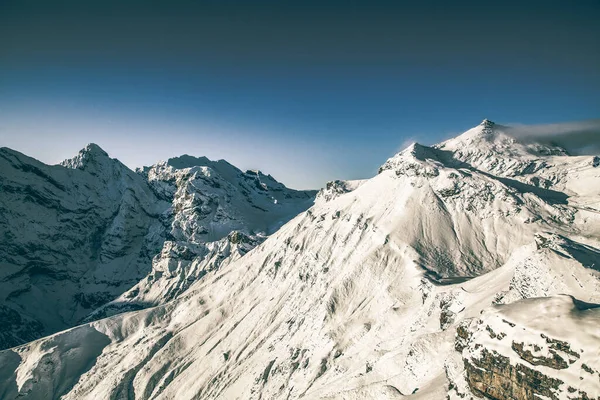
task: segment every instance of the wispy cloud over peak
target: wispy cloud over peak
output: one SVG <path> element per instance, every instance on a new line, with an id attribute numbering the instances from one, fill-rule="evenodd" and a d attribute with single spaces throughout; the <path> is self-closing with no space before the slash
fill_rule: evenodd
<path id="1" fill-rule="evenodd" d="M 577 121 L 561 123 L 528 125 L 524 124 L 511 124 L 506 128 L 508 133 L 516 137 L 527 140 L 557 145 L 567 150 L 570 154 L 577 155 L 588 155 L 600 153 L 600 119 L 590 119 L 592 120 Z"/>

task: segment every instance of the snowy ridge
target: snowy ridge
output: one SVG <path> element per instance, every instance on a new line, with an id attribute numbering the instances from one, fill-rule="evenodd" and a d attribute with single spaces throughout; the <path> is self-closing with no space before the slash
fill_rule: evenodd
<path id="1" fill-rule="evenodd" d="M 169 301 L 186 291 L 195 281 L 243 256 L 292 217 L 309 207 L 314 201 L 315 191 L 298 191 L 287 188 L 269 175 L 265 175 L 258 171 L 243 172 L 224 160 L 211 161 L 204 157 L 197 158 L 185 155 L 146 168 L 141 171 L 158 197 L 166 199 L 172 205 L 160 216 L 167 227 L 167 239 L 164 243 L 162 251 L 154 257 L 151 272 L 135 286 L 117 298 L 96 310 L 85 319 L 88 321 L 121 312 L 153 306 Z"/>
<path id="2" fill-rule="evenodd" d="M 318 192 L 316 199 L 317 202 L 326 202 L 334 199 L 343 194 L 348 193 L 354 190 L 367 181 L 365 180 L 356 180 L 350 181 L 336 180 L 334 181 L 327 182 L 326 186 Z"/>
<path id="3" fill-rule="evenodd" d="M 313 207 L 290 220 L 255 247 L 233 247 L 254 240 L 252 233 L 221 235 L 210 227 L 216 215 L 233 230 L 237 207 L 227 210 L 227 196 L 217 189 L 213 205 L 209 197 L 196 195 L 195 189 L 218 182 L 220 189 L 229 188 L 227 178 L 216 180 L 213 166 L 188 167 L 184 163 L 181 169 L 167 163 L 145 172 L 161 177 L 152 189 L 167 202 L 168 199 L 177 199 L 164 215 L 169 236 L 160 255 L 155 258 L 151 275 L 159 280 L 141 282 L 134 297 L 148 289 L 147 296 L 156 307 L 107 317 L 1 353 L 0 392 L 4 397 L 63 398 L 63 399 L 136 398 L 136 399 L 203 398 L 275 398 L 373 399 L 410 397 L 416 399 L 475 398 L 483 394 L 502 400 L 522 395 L 548 398 L 599 398 L 597 309 L 593 304 L 600 303 L 600 219 L 597 169 L 592 158 L 544 152 L 533 143 L 505 140 L 501 128 L 487 121 L 455 140 L 475 137 L 468 157 L 464 146 L 412 146 L 388 160 L 374 178 L 360 182 L 331 182 L 319 195 Z M 198 250 L 209 254 L 227 254 L 228 261 L 195 280 L 182 293 L 165 278 L 195 276 L 211 268 L 195 259 Z M 250 187 L 239 185 L 249 192 L 253 205 L 276 195 L 261 196 L 268 179 L 255 172 Z M 523 170 L 523 165 L 545 163 L 543 168 Z M 552 185 L 534 184 L 534 178 L 547 179 Z M 236 250 L 210 253 L 211 246 Z M 207 219 L 188 220 L 195 212 Z M 543 391 L 535 391 L 536 382 L 544 382 Z M 174 293 L 167 302 L 160 295 Z M 248 252 L 239 258 L 234 251 Z"/>
<path id="4" fill-rule="evenodd" d="M 0 348 L 11 347 L 103 315 L 110 315 L 125 310 L 144 308 L 170 299 L 186 290 L 193 282 L 231 259 L 239 258 L 289 219 L 312 204 L 315 192 L 290 190 L 269 176 L 243 172 L 226 162 L 184 156 L 147 168 L 147 173 L 135 173 L 94 144 L 88 144 L 78 155 L 55 166 L 49 166 L 9 149 L 0 149 L 0 211 L 0 231 L 5 239 L 0 245 L 0 289 L 0 319 L 4 327 L 0 332 Z M 187 163 L 188 167 L 178 169 L 170 165 Z M 103 306 L 112 301 L 109 312 Z"/>
<path id="5" fill-rule="evenodd" d="M 9 149 L 0 149 L 0 182 L 2 195 L 0 199 L 0 230 L 5 239 L 0 243 L 1 287 L 0 317 L 5 328 L 0 332 L 0 345 L 5 348 L 75 325 L 77 321 L 99 305 L 113 298 L 136 283 L 147 271 L 152 257 L 160 248 L 164 239 L 162 224 L 156 219 L 166 204 L 157 200 L 143 178 L 128 169 L 118 161 L 111 159 L 98 146 L 90 145 L 74 159 L 66 162 L 67 167 L 46 165 Z"/>
<path id="6" fill-rule="evenodd" d="M 437 146 L 438 149 L 453 152 L 453 157 L 485 171 L 504 176 L 514 176 L 534 173 L 545 167 L 545 163 L 540 159 L 549 156 L 565 156 L 569 154 L 563 148 L 522 140 L 512 135 L 510 129 L 486 119 L 478 126 L 471 129 L 459 136 L 444 142 Z"/>

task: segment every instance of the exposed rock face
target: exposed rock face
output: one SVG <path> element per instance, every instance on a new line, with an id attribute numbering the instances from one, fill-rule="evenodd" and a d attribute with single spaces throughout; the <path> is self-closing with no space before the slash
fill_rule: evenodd
<path id="1" fill-rule="evenodd" d="M 166 301 L 183 292 L 196 280 L 213 271 L 229 259 L 239 258 L 288 220 L 311 205 L 316 192 L 292 190 L 260 172 L 243 172 L 226 162 L 183 156 L 148 168 L 142 173 L 134 173 L 117 160 L 111 158 L 98 145 L 90 144 L 75 157 L 55 166 L 49 166 L 9 149 L 0 149 L 0 238 L 0 322 L 0 348 L 8 348 L 75 325 L 84 318 L 91 319 L 123 311 L 138 309 Z M 122 295 L 122 299 L 109 311 L 94 311 Z M 145 292 L 150 286 L 155 288 L 151 295 Z"/>
<path id="2" fill-rule="evenodd" d="M 587 304 L 582 304 L 568 296 L 548 298 L 529 299 L 488 311 L 478 320 L 457 328 L 456 349 L 462 352 L 466 381 L 471 392 L 477 396 L 496 400 L 546 398 L 555 400 L 564 399 L 600 399 L 600 360 L 598 356 L 598 323 L 600 319 L 600 307 Z M 560 340 L 549 335 L 561 336 Z"/>
<path id="3" fill-rule="evenodd" d="M 484 348 L 481 352 L 481 358 L 465 363 L 465 371 L 471 391 L 478 396 L 497 400 L 520 399 L 531 399 L 542 396 L 555 400 L 559 400 L 556 394 L 563 382 L 557 379 L 548 377 L 541 373 L 522 364 L 511 365 L 509 358 L 503 356 L 495 351 L 490 352 Z"/>

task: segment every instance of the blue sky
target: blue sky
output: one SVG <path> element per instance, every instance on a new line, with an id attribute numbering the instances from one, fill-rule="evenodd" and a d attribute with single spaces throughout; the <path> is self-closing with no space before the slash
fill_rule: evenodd
<path id="1" fill-rule="evenodd" d="M 432 1 L 423 6 L 401 6 L 385 2 L 331 2 L 327 8 L 310 2 L 284 7 L 265 1 L 249 7 L 233 1 L 206 2 L 206 7 L 181 3 L 139 3 L 124 8 L 92 2 L 92 6 L 41 9 L 5 2 L 0 7 L 0 143 L 52 164 L 72 155 L 89 142 L 94 142 L 132 168 L 185 153 L 227 160 L 241 168 L 259 168 L 294 188 L 317 188 L 332 179 L 370 178 L 385 160 L 411 141 L 432 144 L 461 132 L 487 118 L 504 123 L 540 124 L 591 119 L 600 117 L 600 7 L 597 2 L 531 2 L 531 7 L 511 3 L 490 9 L 472 1 L 448 10 Z"/>

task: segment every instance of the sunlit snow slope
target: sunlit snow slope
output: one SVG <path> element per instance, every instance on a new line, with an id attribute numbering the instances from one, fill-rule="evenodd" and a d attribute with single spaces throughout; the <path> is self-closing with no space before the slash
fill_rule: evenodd
<path id="1" fill-rule="evenodd" d="M 600 171 L 593 156 L 570 157 L 560 148 L 524 143 L 506 134 L 502 127 L 487 121 L 451 141 L 432 147 L 415 144 L 388 160 L 375 178 L 358 182 L 335 181 L 318 195 L 314 206 L 297 216 L 246 255 L 217 270 L 212 270 L 170 301 L 153 308 L 112 316 L 0 353 L 0 396 L 9 397 L 83 399 L 87 398 L 238 399 L 305 398 L 357 399 L 413 398 L 428 399 L 463 398 L 600 398 L 599 333 L 600 273 Z"/>

